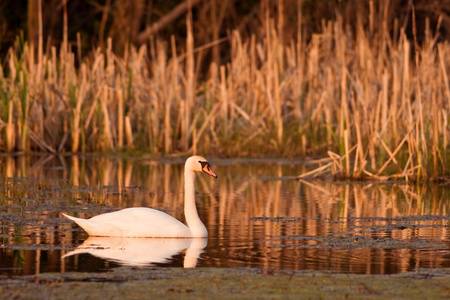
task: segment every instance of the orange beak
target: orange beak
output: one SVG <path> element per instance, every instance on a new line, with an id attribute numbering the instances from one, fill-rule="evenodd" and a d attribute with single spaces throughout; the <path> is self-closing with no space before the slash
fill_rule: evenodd
<path id="1" fill-rule="evenodd" d="M 217 176 L 211 169 L 209 164 L 205 164 L 202 168 L 203 172 L 204 172 L 216 178 L 217 178 Z"/>

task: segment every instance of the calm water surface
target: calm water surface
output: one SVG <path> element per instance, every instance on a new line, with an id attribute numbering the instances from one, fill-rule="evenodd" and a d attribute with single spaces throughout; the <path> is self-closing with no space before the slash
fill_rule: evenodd
<path id="1" fill-rule="evenodd" d="M 106 271 L 122 265 L 141 267 L 247 267 L 268 270 L 309 270 L 377 274 L 389 274 L 409 271 L 419 268 L 450 268 L 449 199 L 450 191 L 447 185 L 419 185 L 364 183 L 339 183 L 321 180 L 307 181 L 296 180 L 295 176 L 305 171 L 305 166 L 299 161 L 277 160 L 228 160 L 210 159 L 214 171 L 218 176 L 218 180 L 200 173 L 196 183 L 198 211 L 209 232 L 209 239 L 131 239 L 91 238 L 76 224 L 60 217 L 61 212 L 86 218 L 99 214 L 128 207 L 146 206 L 162 210 L 183 221 L 183 159 L 163 159 L 159 160 L 107 157 L 19 157 L 0 157 L 0 163 L 3 180 L 0 185 L 0 274 L 17 275 L 74 271 L 91 272 Z"/>

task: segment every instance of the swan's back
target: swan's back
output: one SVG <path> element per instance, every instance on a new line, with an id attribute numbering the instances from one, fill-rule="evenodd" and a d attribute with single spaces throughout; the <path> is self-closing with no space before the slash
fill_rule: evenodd
<path id="1" fill-rule="evenodd" d="M 90 236 L 133 237 L 192 237 L 191 230 L 185 225 L 176 219 L 158 210 L 141 207 L 136 208 L 129 208 L 114 212 L 102 214 L 88 219 L 77 218 L 63 214 L 66 217 L 74 221 L 87 232 Z"/>

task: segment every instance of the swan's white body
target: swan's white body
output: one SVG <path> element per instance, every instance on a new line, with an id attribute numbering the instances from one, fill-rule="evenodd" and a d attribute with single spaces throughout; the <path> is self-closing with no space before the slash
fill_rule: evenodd
<path id="1" fill-rule="evenodd" d="M 204 172 L 212 176 L 217 178 L 206 159 L 200 156 L 192 156 L 186 160 L 184 173 L 185 183 L 185 205 L 184 209 L 187 226 L 171 216 L 158 210 L 143 207 L 129 208 L 114 212 L 102 214 L 88 219 L 82 219 L 62 214 L 67 218 L 74 221 L 87 232 L 90 236 L 127 237 L 169 237 L 173 238 L 190 237 L 206 238 L 208 234 L 205 226 L 199 218 L 195 202 L 195 189 L 194 184 L 195 172 Z"/>

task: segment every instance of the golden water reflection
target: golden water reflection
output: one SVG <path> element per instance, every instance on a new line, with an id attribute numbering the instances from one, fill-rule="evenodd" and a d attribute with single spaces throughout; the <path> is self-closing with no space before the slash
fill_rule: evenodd
<path id="1" fill-rule="evenodd" d="M 218 180 L 200 175 L 197 180 L 197 202 L 199 213 L 209 232 L 208 244 L 199 256 L 197 267 L 213 266 L 220 267 L 252 267 L 264 269 L 313 270 L 364 273 L 391 273 L 404 272 L 421 267 L 450 267 L 449 232 L 449 191 L 448 186 L 363 183 L 337 183 L 330 181 L 300 181 L 291 179 L 304 171 L 301 162 L 280 160 L 228 160 L 210 159 L 213 169 L 218 176 Z M 154 160 L 150 159 L 91 156 L 41 157 L 0 157 L 3 181 L 0 187 L 0 273 L 29 274 L 52 271 L 98 271 L 125 264 L 126 259 L 108 259 L 105 252 L 98 255 L 76 254 L 67 259 L 60 258 L 73 251 L 87 239 L 87 235 L 78 227 L 60 216 L 60 212 L 86 217 L 126 207 L 146 206 L 162 210 L 183 221 L 183 159 Z M 166 261 L 155 265 L 183 266 L 188 250 L 183 246 L 166 257 Z M 131 254 L 130 262 L 137 255 Z"/>

